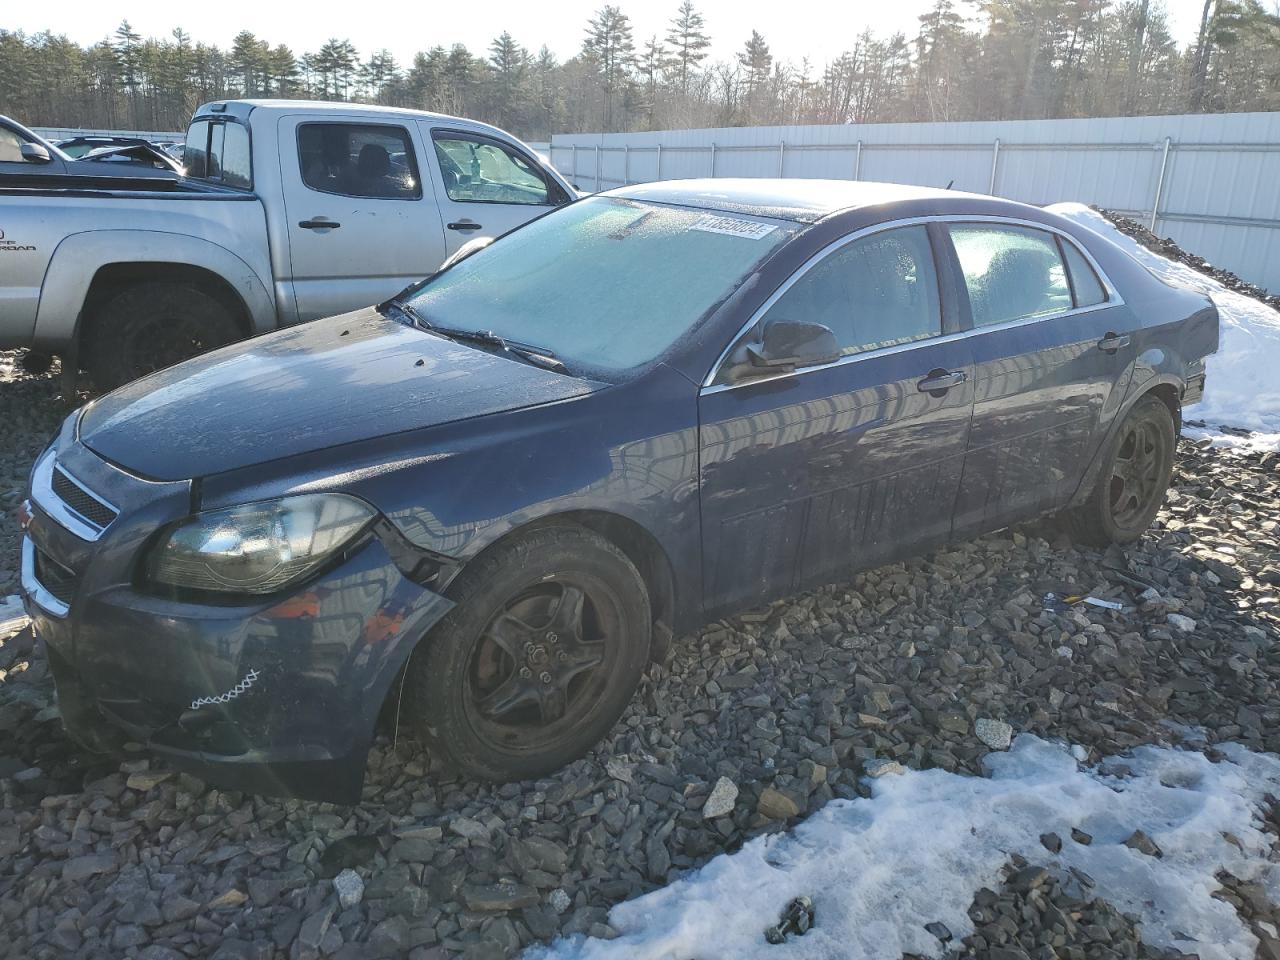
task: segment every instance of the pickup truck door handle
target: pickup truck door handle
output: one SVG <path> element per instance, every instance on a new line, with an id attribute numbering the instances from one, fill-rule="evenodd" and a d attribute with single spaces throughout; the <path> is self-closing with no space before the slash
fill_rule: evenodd
<path id="1" fill-rule="evenodd" d="M 1099 341 L 1097 345 L 1099 349 L 1107 353 L 1114 353 L 1119 349 L 1128 346 L 1131 338 L 1127 335 L 1121 335 L 1113 332 L 1109 332 Z"/>
<path id="2" fill-rule="evenodd" d="M 937 396 L 942 396 L 946 391 L 967 381 L 968 377 L 965 372 L 951 372 L 941 369 L 934 369 L 927 377 L 917 382 L 917 389 L 921 392 L 927 392 Z"/>
<path id="3" fill-rule="evenodd" d="M 299 222 L 298 226 L 302 228 L 311 230 L 334 229 L 338 228 L 342 225 L 338 222 L 322 218 L 306 220 Z"/>
<path id="4" fill-rule="evenodd" d="M 466 232 L 482 229 L 482 225 L 467 219 L 462 220 L 448 223 L 447 228 L 451 230 Z"/>

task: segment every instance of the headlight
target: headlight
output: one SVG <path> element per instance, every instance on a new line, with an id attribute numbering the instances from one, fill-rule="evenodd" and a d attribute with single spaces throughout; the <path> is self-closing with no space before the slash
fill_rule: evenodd
<path id="1" fill-rule="evenodd" d="M 315 494 L 288 497 L 204 513 L 173 529 L 153 550 L 148 567 L 150 582 L 193 590 L 256 595 L 272 593 L 307 575 L 363 531 L 375 516 L 374 510 L 360 499 L 340 494 Z"/>

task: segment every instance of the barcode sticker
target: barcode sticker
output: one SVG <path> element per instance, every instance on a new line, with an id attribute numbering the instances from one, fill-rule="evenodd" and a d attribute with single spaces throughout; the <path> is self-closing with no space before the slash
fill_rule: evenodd
<path id="1" fill-rule="evenodd" d="M 703 215 L 691 225 L 691 229 L 755 240 L 761 239 L 775 230 L 777 226 L 753 221 L 721 216 Z"/>

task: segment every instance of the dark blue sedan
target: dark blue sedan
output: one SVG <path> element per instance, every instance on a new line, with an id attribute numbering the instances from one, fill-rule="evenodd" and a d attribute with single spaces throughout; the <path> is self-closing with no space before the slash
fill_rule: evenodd
<path id="1" fill-rule="evenodd" d="M 72 415 L 32 471 L 22 563 L 28 607 L 50 656 L 67 731 L 94 749 L 128 736 L 223 785 L 354 802 L 378 719 L 413 725 L 432 752 L 468 777 L 535 778 L 587 752 L 616 722 L 649 661 L 705 620 L 1041 514 L 1057 514 L 1080 541 L 1102 544 L 1139 538 L 1164 499 L 1183 406 L 1199 399 L 1218 336 L 1218 313 L 1205 297 L 1166 285 L 1098 234 L 1032 206 L 949 192 L 873 183 L 711 180 L 640 185 L 584 199 L 528 224 L 376 308 L 274 333 L 190 361 L 117 390 Z"/>

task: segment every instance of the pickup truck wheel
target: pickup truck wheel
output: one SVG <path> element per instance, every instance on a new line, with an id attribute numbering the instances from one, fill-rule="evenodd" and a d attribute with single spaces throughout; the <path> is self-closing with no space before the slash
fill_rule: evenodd
<path id="1" fill-rule="evenodd" d="M 101 305 L 90 319 L 81 353 L 82 362 L 100 389 L 108 390 L 238 339 L 240 332 L 236 319 L 226 307 L 214 297 L 196 287 L 176 282 L 161 281 L 142 283 L 128 287 Z"/>
<path id="2" fill-rule="evenodd" d="M 51 369 L 53 358 L 51 354 L 33 350 L 28 350 L 19 358 L 19 364 L 25 373 L 35 376 L 40 376 L 45 374 Z"/>
<path id="3" fill-rule="evenodd" d="M 1171 476 L 1176 438 L 1175 424 L 1168 407 L 1157 397 L 1145 396 L 1133 407 L 1109 442 L 1102 468 L 1087 501 L 1064 514 L 1067 531 L 1079 542 L 1099 547 L 1135 541 L 1146 531 L 1163 503 Z"/>
<path id="4" fill-rule="evenodd" d="M 651 624 L 647 591 L 639 572 L 617 547 L 584 527 L 549 527 L 501 545 L 463 570 L 447 593 L 457 604 L 415 651 L 407 674 L 406 689 L 419 734 L 436 758 L 469 777 L 491 781 L 523 780 L 545 775 L 582 756 L 609 731 L 630 701 L 649 658 Z"/>

